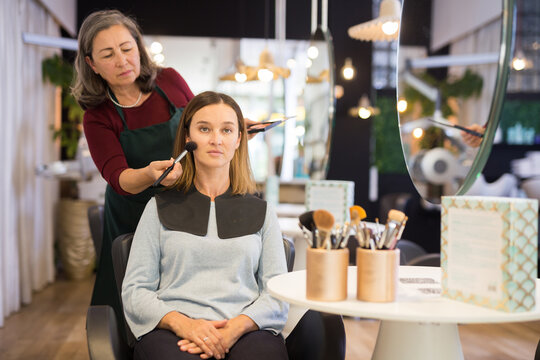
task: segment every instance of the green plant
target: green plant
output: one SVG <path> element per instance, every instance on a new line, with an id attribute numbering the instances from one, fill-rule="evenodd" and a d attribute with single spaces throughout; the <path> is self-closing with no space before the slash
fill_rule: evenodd
<path id="1" fill-rule="evenodd" d="M 42 61 L 42 66 L 43 82 L 47 81 L 62 88 L 62 103 L 63 113 L 61 125 L 59 129 L 52 128 L 53 134 L 53 139 L 60 138 L 61 146 L 67 158 L 71 159 L 75 157 L 79 138 L 81 133 L 81 126 L 84 112 L 75 99 L 71 94 L 70 89 L 74 76 L 73 66 L 57 54 Z"/>
<path id="2" fill-rule="evenodd" d="M 452 78 L 439 81 L 426 73 L 419 76 L 418 77 L 428 84 L 440 90 L 442 99 L 441 106 L 442 116 L 447 117 L 455 114 L 446 101 L 451 97 L 467 99 L 473 96 L 477 96 L 481 93 L 483 86 L 483 80 L 481 76 L 468 69 L 461 78 Z M 422 116 L 429 116 L 433 114 L 435 109 L 435 103 L 411 86 L 406 86 L 403 94 L 409 105 L 406 114 L 412 110 L 414 102 L 420 102 L 422 110 Z"/>
<path id="3" fill-rule="evenodd" d="M 376 143 L 375 148 L 375 164 L 380 174 L 381 173 L 406 174 L 407 170 L 402 151 L 398 122 L 398 117 L 396 108 L 395 99 L 387 97 L 382 97 L 377 99 L 376 106 L 380 109 L 380 113 L 374 117 L 373 123 L 375 139 Z"/>

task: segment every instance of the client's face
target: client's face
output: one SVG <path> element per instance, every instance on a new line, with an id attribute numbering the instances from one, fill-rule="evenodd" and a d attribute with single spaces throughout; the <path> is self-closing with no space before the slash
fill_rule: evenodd
<path id="1" fill-rule="evenodd" d="M 236 114 L 232 108 L 225 104 L 213 104 L 204 107 L 199 110 L 193 115 L 189 130 L 190 136 L 187 137 L 187 141 L 194 141 L 197 145 L 197 149 L 193 152 L 196 167 L 200 169 L 204 167 L 211 168 L 228 168 L 230 163 L 237 148 L 239 147 L 241 139 Z"/>

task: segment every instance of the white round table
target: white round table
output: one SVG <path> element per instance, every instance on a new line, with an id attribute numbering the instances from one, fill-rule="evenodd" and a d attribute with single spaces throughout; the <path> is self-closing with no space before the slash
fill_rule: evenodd
<path id="1" fill-rule="evenodd" d="M 293 304 L 324 312 L 358 317 L 382 319 L 372 359 L 377 360 L 400 359 L 422 360 L 445 359 L 464 359 L 457 324 L 519 322 L 540 320 L 540 305 L 534 311 L 515 313 L 508 313 L 448 299 L 440 296 L 441 283 L 440 285 L 441 271 L 438 267 L 401 266 L 399 272 L 399 286 L 396 301 L 391 303 L 377 303 L 363 302 L 356 299 L 356 267 L 351 266 L 348 270 L 348 297 L 345 301 L 333 302 L 314 301 L 306 299 L 306 271 L 302 270 L 276 276 L 268 282 L 269 292 L 275 297 Z M 536 294 L 536 303 L 539 301 L 540 283 L 537 279 Z"/>

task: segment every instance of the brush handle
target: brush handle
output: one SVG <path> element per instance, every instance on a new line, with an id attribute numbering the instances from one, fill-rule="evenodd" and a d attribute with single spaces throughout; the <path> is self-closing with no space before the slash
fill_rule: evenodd
<path id="1" fill-rule="evenodd" d="M 174 161 L 172 165 L 168 167 L 160 177 L 154 182 L 152 186 L 155 187 L 159 186 L 159 185 L 164 178 L 171 172 L 175 165 L 177 163 L 186 155 L 188 151 L 186 150 L 184 150 Z"/>

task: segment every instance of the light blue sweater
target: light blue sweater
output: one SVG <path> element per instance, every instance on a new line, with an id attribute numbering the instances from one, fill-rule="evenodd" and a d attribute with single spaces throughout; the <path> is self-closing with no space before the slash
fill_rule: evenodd
<path id="1" fill-rule="evenodd" d="M 203 237 L 183 232 L 168 230 L 159 221 L 155 199 L 153 197 L 148 203 L 138 225 L 134 238 L 122 287 L 122 297 L 127 323 L 137 339 L 153 330 L 164 315 L 174 310 L 195 319 L 200 318 L 210 320 L 230 319 L 241 314 L 248 315 L 261 329 L 270 330 L 277 334 L 282 330 L 287 318 L 288 304 L 271 297 L 267 290 L 267 281 L 274 276 L 287 272 L 282 236 L 276 214 L 271 207 L 267 206 L 265 222 L 259 233 L 236 238 L 220 239 L 217 232 L 214 201 L 211 203 L 207 235 Z"/>

